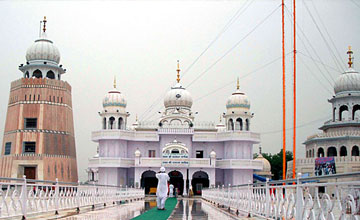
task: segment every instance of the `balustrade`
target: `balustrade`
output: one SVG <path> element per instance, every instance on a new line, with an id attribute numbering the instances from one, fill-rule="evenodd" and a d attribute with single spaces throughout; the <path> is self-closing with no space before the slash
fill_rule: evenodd
<path id="1" fill-rule="evenodd" d="M 123 187 L 117 187 L 113 186 L 80 184 L 80 182 L 76 183 L 69 183 L 54 181 L 43 181 L 26 179 L 24 175 L 24 179 L 6 178 L 0 178 L 0 218 L 19 217 L 25 218 L 30 215 L 34 215 L 49 212 L 53 212 L 57 215 L 60 210 L 75 209 L 79 211 L 82 207 L 90 206 L 94 207 L 98 205 L 114 204 L 123 201 L 130 201 L 144 198 L 145 197 L 143 189 Z"/>
<path id="2" fill-rule="evenodd" d="M 266 183 L 224 187 L 211 188 L 202 190 L 202 198 L 221 207 L 228 207 L 244 214 L 258 217 L 266 219 L 319 219 L 323 220 L 328 219 L 332 220 L 337 219 L 360 219 L 360 172 L 353 173 L 334 175 L 326 177 L 312 177 L 283 181 L 267 181 Z M 357 181 L 342 181 L 335 182 L 330 179 L 348 178 L 356 177 Z"/>

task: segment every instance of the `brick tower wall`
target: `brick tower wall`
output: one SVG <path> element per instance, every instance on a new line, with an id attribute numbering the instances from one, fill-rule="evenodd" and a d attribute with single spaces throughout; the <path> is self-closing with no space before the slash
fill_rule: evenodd
<path id="1" fill-rule="evenodd" d="M 61 181 L 74 182 L 78 181 L 75 143 L 73 119 L 71 92 L 71 86 L 66 82 L 59 80 L 44 78 L 22 78 L 11 83 L 10 93 L 6 121 L 0 161 L 0 176 L 18 178 L 24 176 L 24 167 L 31 166 L 36 168 L 36 179 L 47 180 L 54 180 L 57 178 Z M 24 153 L 24 146 L 25 142 L 36 142 L 35 153 Z M 36 128 L 25 128 L 25 120 L 29 118 L 32 119 L 37 118 L 37 123 Z M 11 143 L 11 148 L 10 153 L 5 151 L 5 145 Z"/>

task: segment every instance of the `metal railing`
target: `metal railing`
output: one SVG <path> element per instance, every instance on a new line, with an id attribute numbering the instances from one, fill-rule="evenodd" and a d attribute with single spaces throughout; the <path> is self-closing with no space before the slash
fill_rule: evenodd
<path id="1" fill-rule="evenodd" d="M 323 220 L 332 219 L 360 219 L 360 172 L 340 174 L 328 176 L 300 178 L 283 181 L 267 181 L 264 183 L 212 188 L 202 190 L 202 198 L 220 207 L 225 207 L 249 216 L 254 216 L 266 219 L 319 219 Z"/>
<path id="2" fill-rule="evenodd" d="M 83 207 L 91 206 L 93 208 L 98 205 L 106 205 L 118 203 L 125 201 L 129 201 L 141 199 L 145 197 L 144 191 L 143 189 L 123 187 L 89 184 L 71 183 L 55 181 L 44 181 L 28 179 L 24 175 L 23 179 L 13 178 L 0 178 L 0 219 L 12 217 L 22 217 L 23 220 L 28 216 L 49 212 L 53 212 L 57 215 L 60 210 L 76 209 L 78 211 Z"/>

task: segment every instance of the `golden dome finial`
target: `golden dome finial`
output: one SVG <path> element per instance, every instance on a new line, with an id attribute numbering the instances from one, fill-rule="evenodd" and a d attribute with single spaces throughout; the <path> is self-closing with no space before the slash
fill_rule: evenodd
<path id="1" fill-rule="evenodd" d="M 116 87 L 116 76 L 114 76 L 114 84 L 113 85 L 115 89 Z"/>
<path id="2" fill-rule="evenodd" d="M 180 81 L 180 71 L 179 64 L 179 60 L 177 60 L 177 71 L 176 69 L 177 73 L 177 83 L 181 82 Z"/>
<path id="3" fill-rule="evenodd" d="M 350 47 L 349 45 L 347 53 L 349 56 L 348 60 L 349 58 L 348 64 L 350 69 L 351 67 L 352 69 L 353 60 L 352 62 L 353 58 L 352 56 L 353 52 L 351 49 L 351 45 Z"/>
<path id="4" fill-rule="evenodd" d="M 44 16 L 43 23 L 43 32 L 46 32 L 46 25 L 47 19 L 46 21 L 46 16 Z"/>
<path id="5" fill-rule="evenodd" d="M 237 77 L 237 89 L 238 91 L 240 87 L 239 82 L 239 77 Z"/>

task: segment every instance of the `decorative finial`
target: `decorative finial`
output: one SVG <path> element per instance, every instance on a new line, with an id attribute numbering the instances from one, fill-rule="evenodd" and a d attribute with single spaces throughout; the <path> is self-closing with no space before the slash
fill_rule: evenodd
<path id="1" fill-rule="evenodd" d="M 259 153 L 261 156 L 262 152 L 262 148 L 260 144 L 259 149 Z"/>
<path id="2" fill-rule="evenodd" d="M 45 34 L 46 30 L 46 25 L 47 19 L 46 21 L 46 16 L 44 16 L 43 23 L 43 31 Z"/>
<path id="3" fill-rule="evenodd" d="M 353 60 L 352 62 L 353 58 L 352 56 L 353 52 L 351 49 L 351 45 L 350 47 L 349 45 L 347 53 L 349 56 L 348 60 L 349 58 L 348 64 L 350 69 L 351 67 L 352 69 Z"/>
<path id="4" fill-rule="evenodd" d="M 220 124 L 222 121 L 222 115 L 220 113 Z"/>
<path id="5" fill-rule="evenodd" d="M 114 84 L 113 85 L 115 89 L 116 87 L 116 76 L 114 76 Z"/>
<path id="6" fill-rule="evenodd" d="M 238 91 L 240 87 L 239 82 L 239 77 L 237 77 L 237 89 Z"/>
<path id="7" fill-rule="evenodd" d="M 177 71 L 176 69 L 177 73 L 177 83 L 181 82 L 180 81 L 180 71 L 179 64 L 179 60 L 177 60 Z"/>

